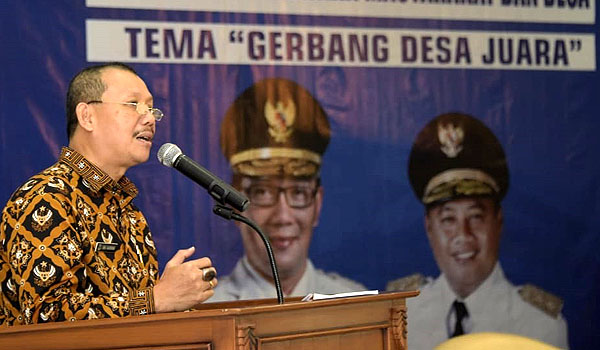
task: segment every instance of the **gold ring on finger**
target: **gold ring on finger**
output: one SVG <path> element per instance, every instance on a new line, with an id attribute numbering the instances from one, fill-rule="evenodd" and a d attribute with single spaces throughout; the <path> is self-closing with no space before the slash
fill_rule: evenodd
<path id="1" fill-rule="evenodd" d="M 207 282 L 212 280 L 212 279 L 216 277 L 216 269 L 213 267 L 206 267 L 208 268 L 203 268 L 201 269 L 202 273 L 202 280 Z"/>

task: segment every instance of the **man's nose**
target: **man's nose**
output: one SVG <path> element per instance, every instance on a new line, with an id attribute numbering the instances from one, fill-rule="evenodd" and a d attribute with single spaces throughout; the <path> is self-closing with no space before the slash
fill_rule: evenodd
<path id="1" fill-rule="evenodd" d="M 292 212 L 293 208 L 290 207 L 287 201 L 286 194 L 285 196 L 285 191 L 280 191 L 278 194 L 277 201 L 275 205 L 275 213 L 276 217 L 281 218 L 291 218 L 292 216 Z"/>
<path id="2" fill-rule="evenodd" d="M 143 125 L 149 125 L 153 126 L 156 124 L 156 120 L 154 116 L 149 109 L 148 112 L 147 112 L 141 116 Z"/>
<path id="3" fill-rule="evenodd" d="M 468 238 L 472 237 L 472 231 L 468 218 L 464 218 L 460 219 L 457 226 L 456 235 L 458 237 L 464 238 Z"/>

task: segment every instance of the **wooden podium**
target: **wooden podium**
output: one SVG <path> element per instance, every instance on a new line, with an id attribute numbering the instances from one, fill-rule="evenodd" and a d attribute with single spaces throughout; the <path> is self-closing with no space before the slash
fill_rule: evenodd
<path id="1" fill-rule="evenodd" d="M 419 293 L 414 291 L 303 302 L 297 298 L 287 299 L 283 305 L 278 305 L 275 299 L 254 300 L 222 303 L 205 303 L 194 311 L 112 319 L 65 322 L 0 328 L 0 349 L 23 350 L 59 350 L 85 349 L 142 350 L 156 349 L 165 350 L 220 350 L 318 349 L 329 350 L 375 349 L 406 350 L 406 313 L 405 298 L 415 296 Z"/>

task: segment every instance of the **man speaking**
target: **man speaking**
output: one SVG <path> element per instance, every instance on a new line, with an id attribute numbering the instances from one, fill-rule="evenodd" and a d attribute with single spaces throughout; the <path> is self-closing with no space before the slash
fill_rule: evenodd
<path id="1" fill-rule="evenodd" d="M 180 251 L 167 263 L 160 281 L 154 242 L 145 218 L 132 202 L 139 190 L 124 175 L 127 169 L 148 160 L 158 120 L 163 119 L 163 113 L 153 106 L 153 98 L 144 82 L 131 67 L 117 62 L 86 68 L 76 75 L 69 85 L 66 105 L 69 146 L 63 148 L 57 163 L 31 178 L 15 191 L 3 211 L 0 226 L 0 325 L 19 325 L 44 322 L 115 317 L 185 310 L 212 297 L 217 278 L 207 278 L 212 262 L 207 258 L 185 261 L 194 254 L 194 247 Z"/>

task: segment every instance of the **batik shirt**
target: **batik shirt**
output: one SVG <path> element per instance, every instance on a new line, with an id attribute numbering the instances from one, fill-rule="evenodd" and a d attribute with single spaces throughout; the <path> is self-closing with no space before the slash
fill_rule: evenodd
<path id="1" fill-rule="evenodd" d="M 158 275 L 158 267 L 155 247 L 145 218 L 132 202 L 138 192 L 134 184 L 124 176 L 117 182 L 74 150 L 64 147 L 57 163 L 30 179 L 13 194 L 3 211 L 0 223 L 0 325 L 14 325 L 46 322 L 140 315 L 154 312 L 153 287 Z"/>

